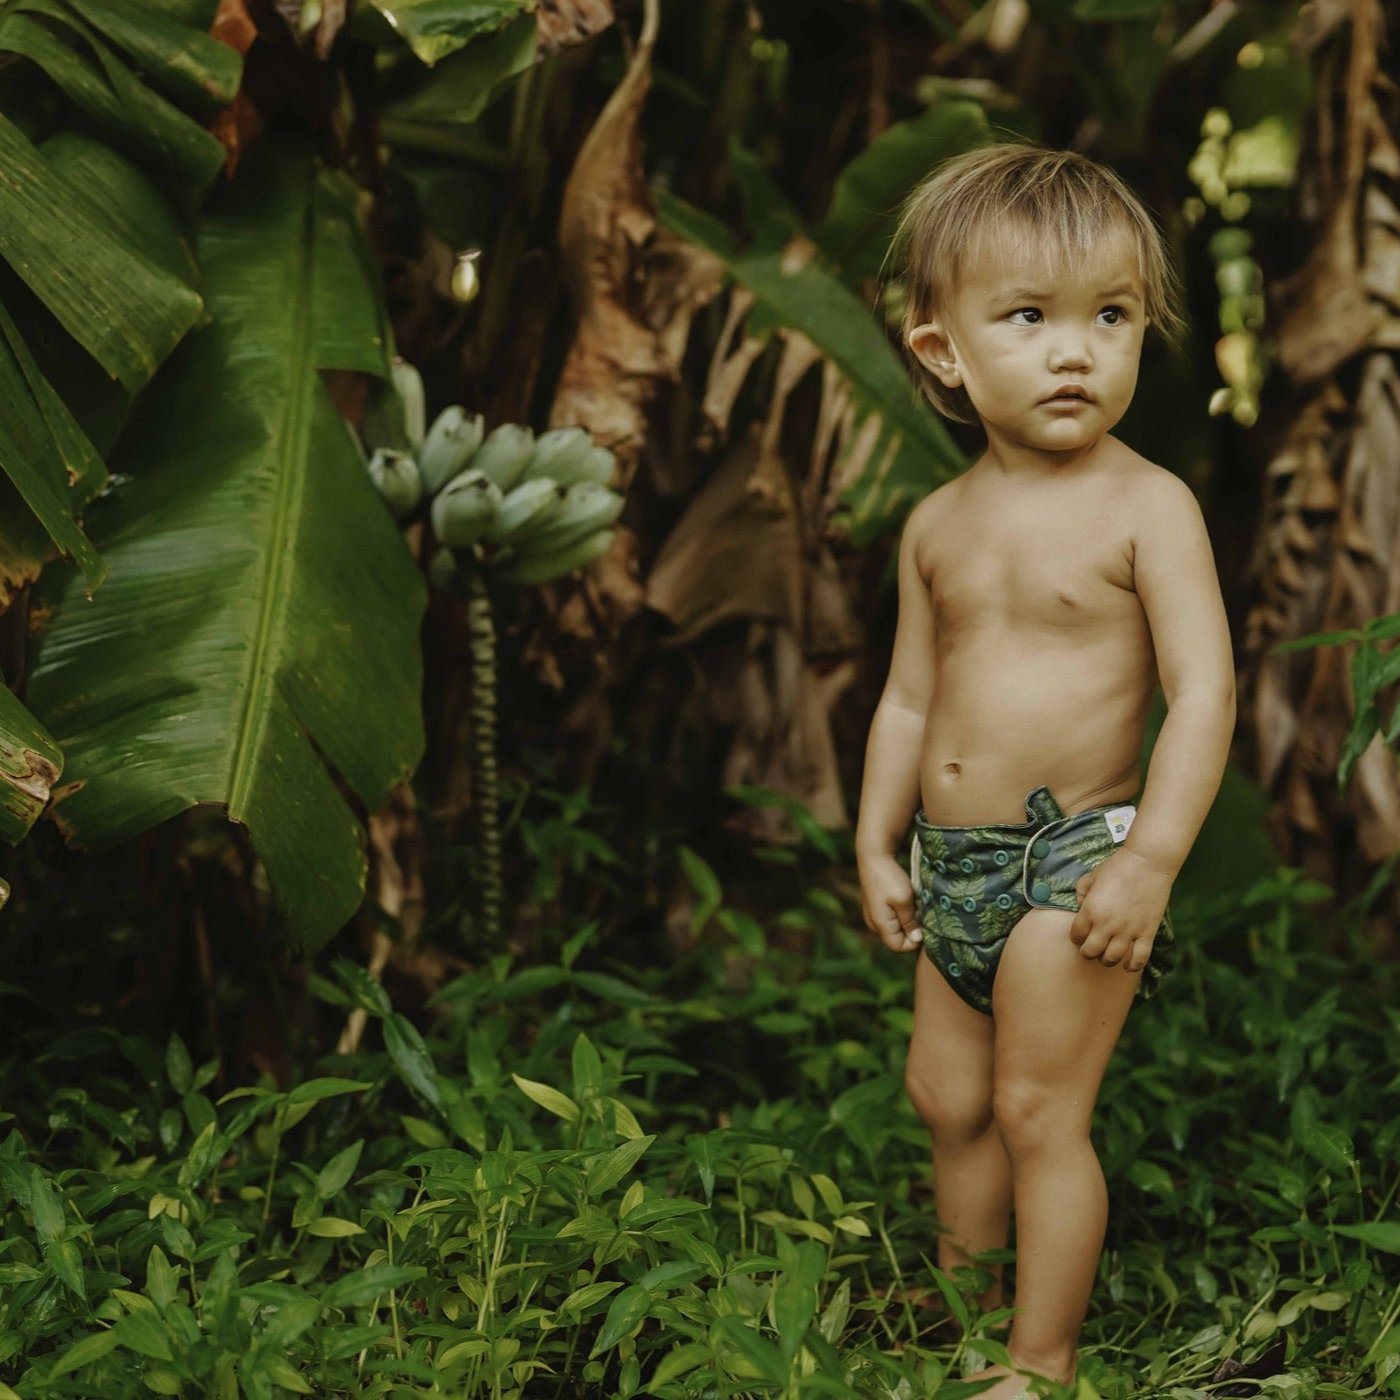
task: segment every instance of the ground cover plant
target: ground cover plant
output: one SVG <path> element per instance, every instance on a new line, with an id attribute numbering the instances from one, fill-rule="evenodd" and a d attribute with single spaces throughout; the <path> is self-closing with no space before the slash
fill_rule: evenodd
<path id="1" fill-rule="evenodd" d="M 161 1044 L 123 1030 L 81 1027 L 10 1046 L 0 1156 L 0 1396 L 430 1396 L 970 1396 L 960 1374 L 998 1358 L 1007 1310 L 979 1312 L 980 1271 L 939 1272 L 926 1137 L 901 1089 L 911 1007 L 910 962 L 877 950 L 859 926 L 843 853 L 811 827 L 817 842 L 752 884 L 726 887 L 697 853 L 675 852 L 696 892 L 700 941 L 670 961 L 642 967 L 600 919 L 566 928 L 531 962 L 494 953 L 441 986 L 424 1014 L 410 1020 L 357 964 L 333 953 L 316 966 L 310 987 L 330 1012 L 364 1007 L 373 1025 L 354 1055 L 326 1055 L 290 1089 L 250 1083 L 214 1097 L 215 1062 L 196 1064 L 178 1035 Z M 1094 1127 L 1111 1194 L 1109 1231 L 1082 1349 L 1077 1397 L 1400 1395 L 1400 1223 L 1396 1219 L 1400 1023 L 1395 968 L 1326 950 L 1321 887 L 1285 869 L 1236 894 L 1181 903 L 1182 961 L 1168 993 L 1133 1012 L 1105 1080 Z M 800 889 L 783 908 L 760 908 L 752 893 Z M 1360 920 L 1365 897 L 1332 917 L 1333 933 Z"/>

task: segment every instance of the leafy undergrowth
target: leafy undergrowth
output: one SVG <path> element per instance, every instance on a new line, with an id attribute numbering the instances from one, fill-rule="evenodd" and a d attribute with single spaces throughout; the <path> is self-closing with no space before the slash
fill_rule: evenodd
<path id="1" fill-rule="evenodd" d="M 938 1272 L 927 1138 L 902 1089 L 914 965 L 872 945 L 839 881 L 808 880 L 800 904 L 777 915 L 726 906 L 708 866 L 684 852 L 705 932 L 694 952 L 665 966 L 640 969 L 602 946 L 597 922 L 561 937 L 550 960 L 518 967 L 502 954 L 442 987 L 419 1031 L 356 965 L 333 957 L 311 983 L 324 1002 L 371 1017 L 361 1052 L 322 1059 L 318 1075 L 284 1092 L 259 1084 L 211 1099 L 215 1063 L 193 1064 L 185 1046 L 87 1028 L 9 1051 L 0 1161 L 0 1396 L 561 1396 L 971 1396 L 961 1376 L 997 1359 L 1008 1310 L 979 1313 L 982 1271 Z M 1081 1346 L 1078 1390 L 1036 1383 L 1052 1397 L 1400 1395 L 1400 1224 L 1396 1219 L 1400 1019 L 1396 969 L 1324 954 L 1307 906 L 1324 892 L 1286 871 L 1232 900 L 1177 908 L 1180 965 L 1157 998 L 1134 1011 L 1106 1076 L 1093 1131 L 1110 1189 L 1109 1233 Z"/>

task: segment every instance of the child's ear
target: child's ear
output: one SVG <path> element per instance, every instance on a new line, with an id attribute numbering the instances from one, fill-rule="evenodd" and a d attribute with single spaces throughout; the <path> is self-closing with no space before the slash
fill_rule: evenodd
<path id="1" fill-rule="evenodd" d="M 956 357 L 944 324 L 936 319 L 910 329 L 906 339 L 910 350 L 921 363 L 939 378 L 946 388 L 955 388 L 962 384 L 962 377 L 956 361 Z"/>

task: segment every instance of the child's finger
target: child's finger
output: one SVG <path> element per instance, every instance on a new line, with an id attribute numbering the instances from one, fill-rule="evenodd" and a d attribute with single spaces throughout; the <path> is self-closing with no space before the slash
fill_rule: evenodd
<path id="1" fill-rule="evenodd" d="M 1150 937 L 1138 939 L 1134 941 L 1128 956 L 1123 964 L 1126 970 L 1133 972 L 1143 971 L 1149 962 L 1154 939 Z"/>
<path id="2" fill-rule="evenodd" d="M 882 929 L 882 937 L 887 947 L 896 952 L 906 952 L 917 945 L 922 937 L 922 933 L 912 915 L 912 910 L 905 914 L 900 912 L 898 906 L 890 906 Z"/>

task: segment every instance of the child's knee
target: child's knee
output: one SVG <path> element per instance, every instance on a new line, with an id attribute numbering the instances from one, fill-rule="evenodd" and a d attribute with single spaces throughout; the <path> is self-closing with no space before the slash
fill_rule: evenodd
<path id="1" fill-rule="evenodd" d="M 994 1084 L 992 1106 L 994 1120 L 1008 1151 L 1030 1152 L 1051 1142 L 1062 1142 L 1071 1137 L 1087 1136 L 1088 1125 L 1076 1107 L 1066 1102 L 1063 1094 L 1043 1083 L 1017 1077 L 1003 1077 Z"/>
<path id="2" fill-rule="evenodd" d="M 904 1086 L 917 1114 L 938 1141 L 951 1144 L 974 1140 L 987 1132 L 993 1125 L 991 1088 L 955 1080 L 946 1070 L 932 1075 L 912 1061 L 905 1064 Z"/>

